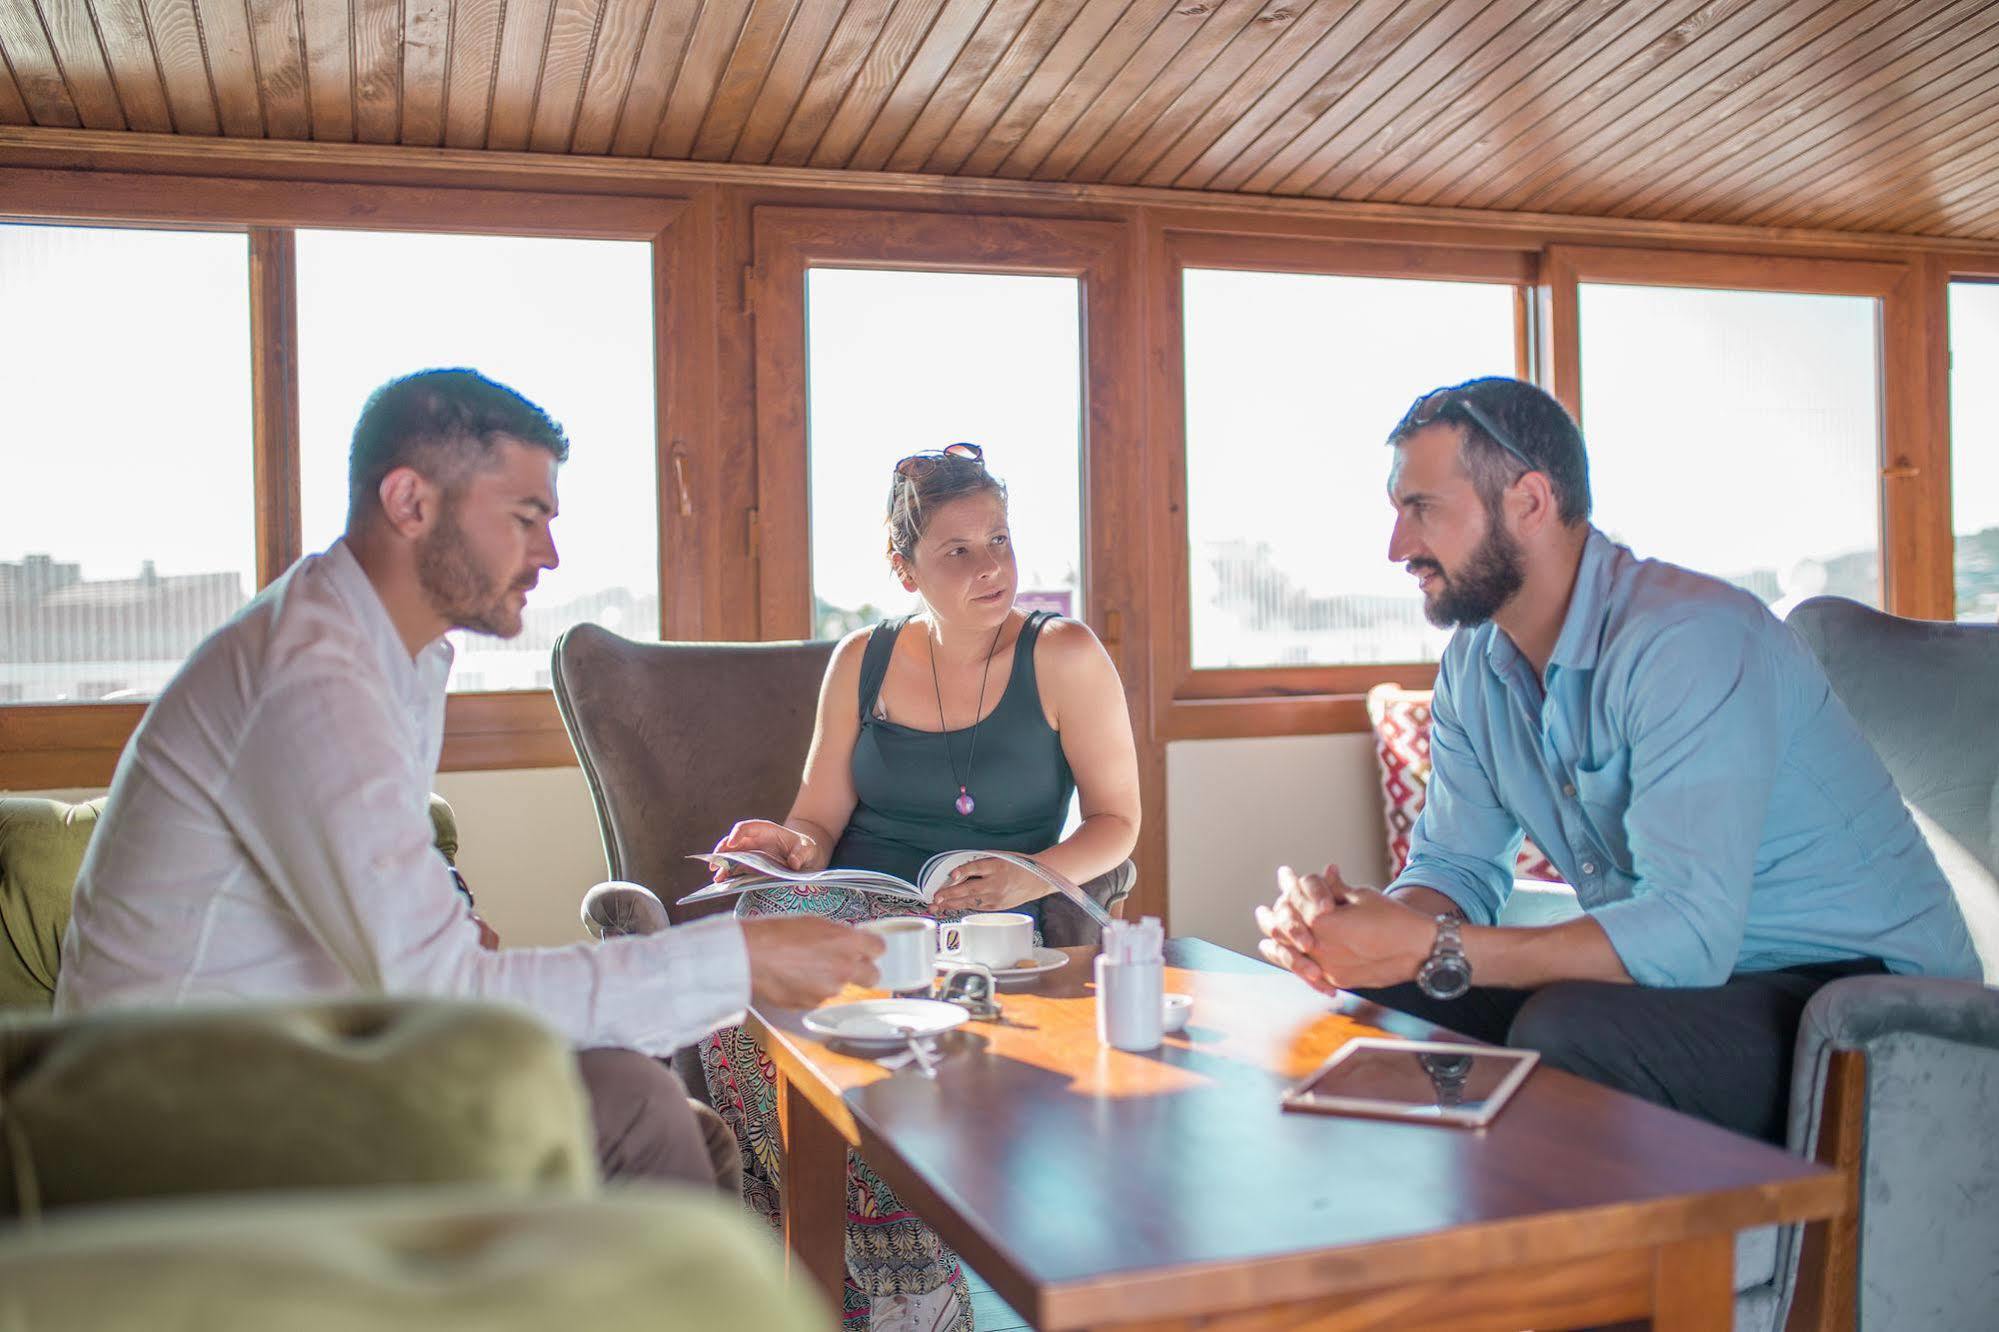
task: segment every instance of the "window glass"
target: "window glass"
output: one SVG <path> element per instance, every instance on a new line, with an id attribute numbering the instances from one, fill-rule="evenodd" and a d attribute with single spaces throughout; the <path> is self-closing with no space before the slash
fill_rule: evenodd
<path id="1" fill-rule="evenodd" d="M 1060 277 L 816 268 L 807 273 L 809 484 L 815 633 L 830 638 L 918 605 L 889 573 L 884 521 L 894 462 L 907 455 L 961 440 L 980 444 L 990 470 L 1008 486 L 1010 528 L 1019 568 L 1018 604 L 1082 616 L 1080 284 Z"/>
<path id="2" fill-rule="evenodd" d="M 1718 575 L 1756 594 L 1781 615 L 1804 597 L 1827 592 L 1878 606 L 1880 599 L 1877 302 L 1870 297 L 1585 284 L 1579 289 L 1583 410 L 1597 526 L 1638 553 Z"/>
<path id="3" fill-rule="evenodd" d="M 635 640 L 657 639 L 660 625 L 651 245 L 643 242 L 422 234 L 301 231 L 297 240 L 302 506 L 305 550 L 323 550 L 344 528 L 351 432 L 369 393 L 390 379 L 425 368 L 471 367 L 536 401 L 566 429 L 573 450 L 558 480 L 560 512 L 553 529 L 561 566 L 543 576 L 527 606 L 524 631 L 511 641 L 457 632 L 453 690 L 541 689 L 550 683 L 550 648 L 562 629 L 589 620 Z"/>
<path id="4" fill-rule="evenodd" d="M 157 693 L 196 645 L 243 605 L 256 586 L 247 244 L 245 235 L 0 224 L 0 491 L 9 501 L 0 532 L 0 703 L 136 699 Z"/>
<path id="5" fill-rule="evenodd" d="M 1435 660 L 1450 635 L 1424 620 L 1421 596 L 1404 570 L 1386 557 L 1394 516 L 1385 491 L 1391 460 L 1386 437 L 1417 397 L 1435 387 L 1515 371 L 1515 292 L 1508 285 L 1190 269 L 1184 275 L 1191 661 L 1196 668 L 1387 663 Z"/>
<path id="6" fill-rule="evenodd" d="M 1999 377 L 1999 285 L 1982 282 L 1952 282 L 1949 309 L 1951 350 L 1951 483 L 1955 553 L 1956 612 L 1960 621 L 1999 622 Z"/>

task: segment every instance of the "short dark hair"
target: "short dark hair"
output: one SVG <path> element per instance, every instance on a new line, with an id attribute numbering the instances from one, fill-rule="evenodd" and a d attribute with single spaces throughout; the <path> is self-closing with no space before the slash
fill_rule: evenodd
<path id="1" fill-rule="evenodd" d="M 1472 380 L 1422 396 L 1392 431 L 1387 442 L 1398 447 L 1422 427 L 1442 419 L 1464 427 L 1460 460 L 1489 511 L 1496 513 L 1503 490 L 1530 469 L 1548 476 L 1563 522 L 1572 525 L 1589 519 L 1592 503 L 1585 445 L 1579 426 L 1556 398 L 1537 386 L 1510 377 L 1492 376 Z M 1418 410 L 1442 391 L 1473 404 L 1477 414 L 1450 400 L 1427 414 Z M 1482 415 L 1504 434 L 1517 454 L 1495 440 L 1476 415 Z"/>
<path id="2" fill-rule="evenodd" d="M 542 408 L 516 391 L 468 368 L 428 369 L 394 379 L 376 389 L 367 400 L 353 433 L 349 465 L 349 522 L 365 512 L 385 476 L 398 467 L 411 466 L 452 493 L 458 490 L 467 475 L 486 464 L 504 439 L 547 450 L 560 463 L 568 460 L 570 443 L 562 429 Z"/>

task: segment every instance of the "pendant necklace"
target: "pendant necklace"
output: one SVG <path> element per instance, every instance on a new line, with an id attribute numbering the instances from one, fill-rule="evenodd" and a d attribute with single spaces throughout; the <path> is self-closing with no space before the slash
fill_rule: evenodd
<path id="1" fill-rule="evenodd" d="M 975 764 L 977 731 L 983 720 L 983 698 L 992 659 L 1005 624 L 1004 619 L 997 629 L 982 670 L 980 690 L 968 750 L 968 760 L 964 780 L 959 780 L 948 727 L 944 716 L 934 643 L 927 642 L 938 706 L 940 725 L 940 735 L 944 742 L 954 782 L 958 784 L 959 794 L 954 804 L 960 816 L 969 817 L 974 812 L 975 802 L 967 789 Z"/>

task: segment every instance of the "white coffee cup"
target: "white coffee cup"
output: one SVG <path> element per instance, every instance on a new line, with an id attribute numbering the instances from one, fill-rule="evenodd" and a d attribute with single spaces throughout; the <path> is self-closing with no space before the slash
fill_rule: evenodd
<path id="1" fill-rule="evenodd" d="M 864 923 L 859 928 L 874 934 L 882 940 L 885 948 L 876 961 L 881 987 L 891 991 L 927 989 L 932 985 L 937 947 L 937 923 L 930 918 L 910 916 L 879 919 Z"/>
<path id="2" fill-rule="evenodd" d="M 1009 969 L 1033 960 L 1033 921 L 1029 915 L 1010 912 L 972 914 L 939 928 L 943 953 L 998 970 Z"/>

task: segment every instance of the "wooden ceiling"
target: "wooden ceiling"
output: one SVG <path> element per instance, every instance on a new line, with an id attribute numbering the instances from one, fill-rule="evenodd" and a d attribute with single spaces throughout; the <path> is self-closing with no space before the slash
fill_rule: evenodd
<path id="1" fill-rule="evenodd" d="M 1999 239 L 1999 7 L 1988 0 L 0 0 L 0 123 L 255 138 L 440 146 L 1130 185 L 1565 214 Z"/>

